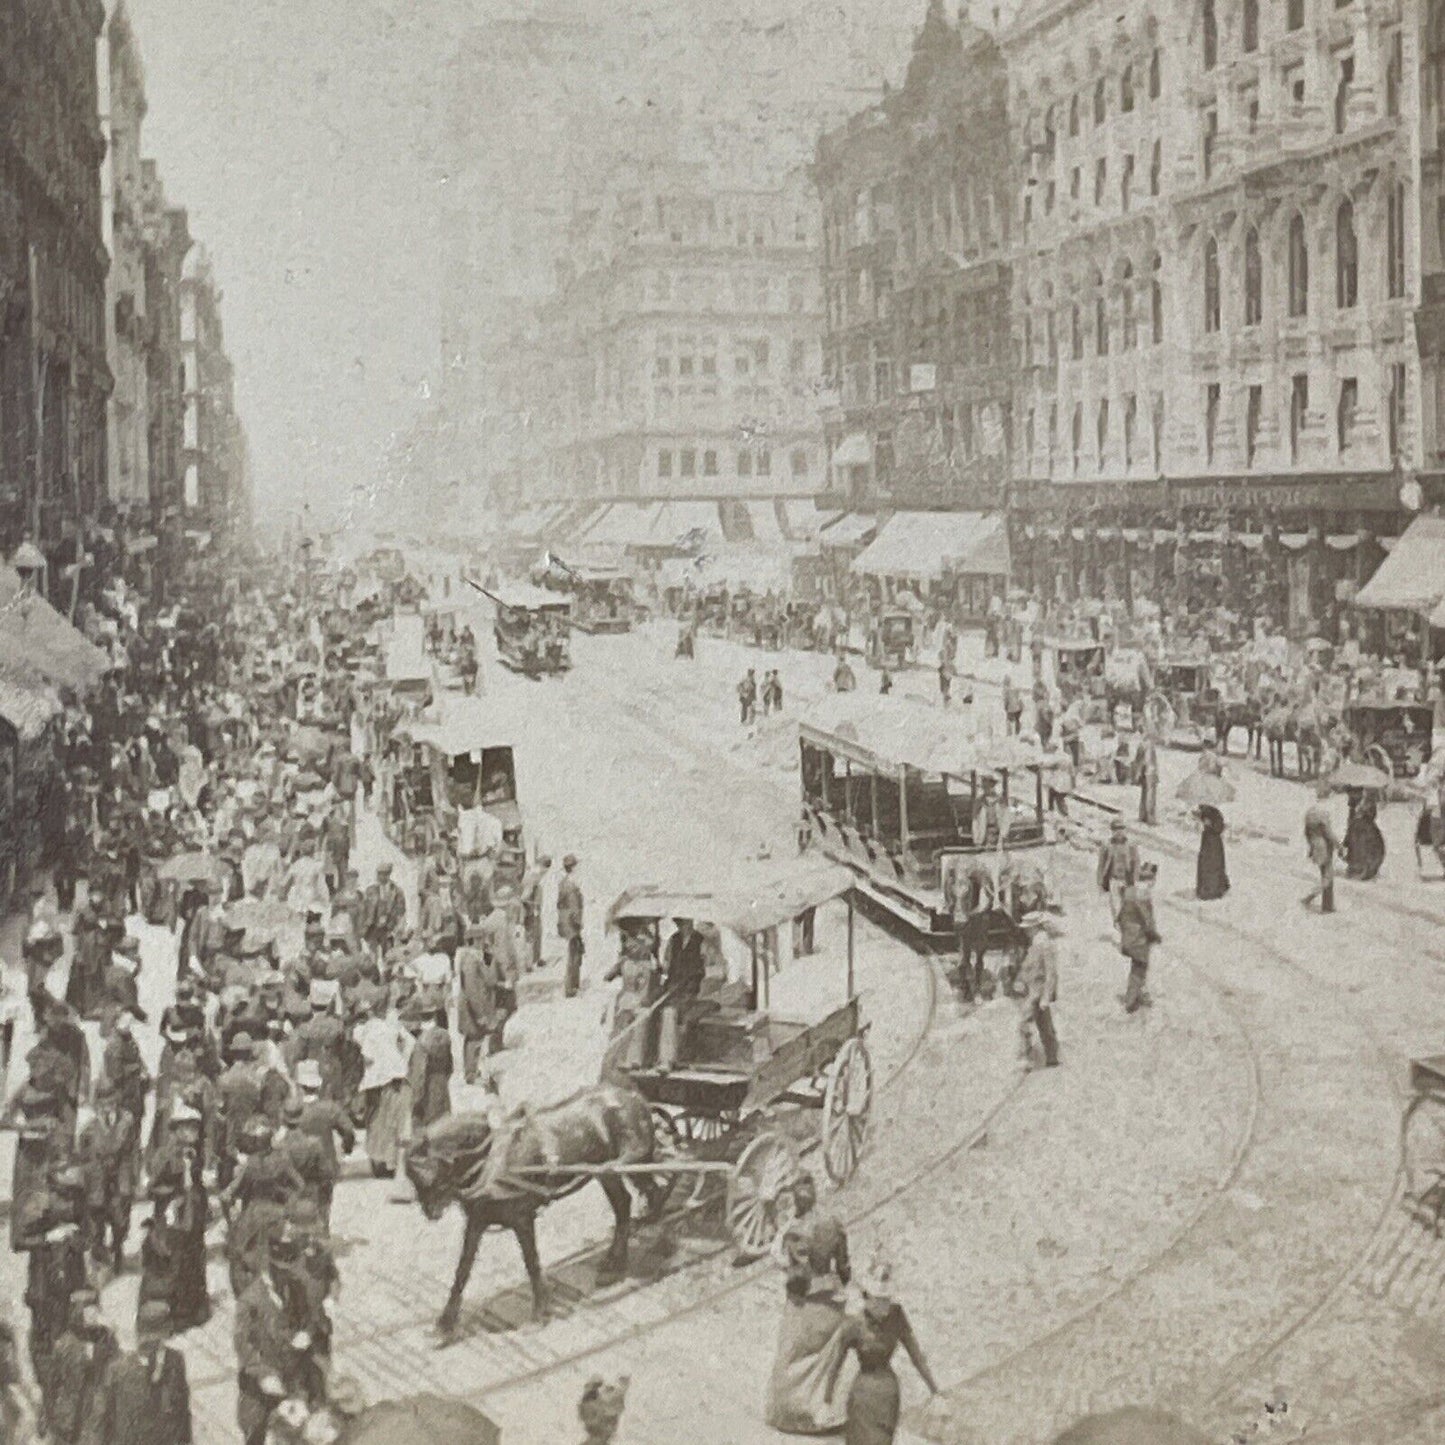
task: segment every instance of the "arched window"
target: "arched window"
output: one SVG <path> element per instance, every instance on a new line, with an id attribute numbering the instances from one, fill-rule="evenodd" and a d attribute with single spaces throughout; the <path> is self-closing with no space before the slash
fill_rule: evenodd
<path id="1" fill-rule="evenodd" d="M 1244 325 L 1251 327 L 1260 324 L 1262 317 L 1262 273 L 1258 231 L 1251 227 L 1246 233 L 1244 241 Z"/>
<path id="2" fill-rule="evenodd" d="M 1104 124 L 1107 118 L 1107 106 L 1106 81 L 1101 77 L 1096 83 L 1093 104 L 1093 119 L 1096 126 Z"/>
<path id="3" fill-rule="evenodd" d="M 1218 35 L 1214 0 L 1202 0 L 1201 19 L 1202 54 L 1204 70 L 1211 70 L 1216 66 L 1218 55 Z"/>
<path id="4" fill-rule="evenodd" d="M 1109 328 L 1107 310 L 1107 300 L 1104 289 L 1102 273 L 1096 272 L 1094 278 L 1094 320 L 1096 340 L 1096 353 L 1099 357 L 1109 355 Z"/>
<path id="5" fill-rule="evenodd" d="M 1132 265 L 1126 263 L 1121 276 L 1122 289 L 1121 296 L 1122 344 L 1124 351 L 1135 349 L 1138 343 L 1137 325 L 1134 290 L 1134 276 Z"/>
<path id="6" fill-rule="evenodd" d="M 1291 219 L 1288 231 L 1288 312 L 1291 317 L 1304 317 L 1308 312 L 1308 251 L 1303 216 L 1297 213 Z"/>
<path id="7" fill-rule="evenodd" d="M 1218 247 L 1215 238 L 1211 236 L 1206 240 L 1203 259 L 1204 321 L 1205 331 L 1209 333 L 1217 332 L 1220 328 L 1220 281 Z"/>
<path id="8" fill-rule="evenodd" d="M 1162 344 L 1164 331 L 1162 284 L 1162 265 L 1160 256 L 1154 255 L 1151 266 L 1150 313 L 1151 336 L 1153 344 Z"/>
<path id="9" fill-rule="evenodd" d="M 1077 95 L 1070 97 L 1069 108 L 1069 133 L 1071 137 L 1078 137 L 1080 129 L 1079 99 Z"/>
<path id="10" fill-rule="evenodd" d="M 1350 309 L 1356 305 L 1358 298 L 1358 245 L 1353 219 L 1353 203 L 1347 199 L 1340 204 L 1336 214 L 1336 264 L 1337 304 L 1340 309 Z"/>
<path id="11" fill-rule="evenodd" d="M 1081 360 L 1083 356 L 1083 339 L 1081 313 L 1079 305 L 1075 302 L 1071 308 L 1071 352 L 1073 360 Z"/>
<path id="12" fill-rule="evenodd" d="M 1120 108 L 1122 113 L 1132 113 L 1135 104 L 1133 66 L 1130 64 L 1125 66 L 1120 78 Z"/>

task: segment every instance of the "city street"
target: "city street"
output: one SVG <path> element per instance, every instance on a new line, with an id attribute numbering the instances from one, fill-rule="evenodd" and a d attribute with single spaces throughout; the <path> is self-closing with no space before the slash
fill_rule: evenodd
<path id="1" fill-rule="evenodd" d="M 1445 1038 L 1435 886 L 1415 881 L 1397 809 L 1385 879 L 1342 889 L 1336 917 L 1305 915 L 1297 900 L 1307 880 L 1299 843 L 1253 827 L 1229 838 L 1233 892 L 1215 905 L 1192 901 L 1192 842 L 1182 818 L 1144 832 L 1143 850 L 1161 861 L 1161 947 L 1152 977 L 1153 1008 L 1127 1018 L 1117 1005 L 1125 971 L 1111 941 L 1087 829 L 1057 851 L 1066 922 L 1059 1015 L 1064 1067 L 1025 1077 L 1014 1064 L 1014 1005 L 1002 999 L 973 1010 L 955 1002 L 936 961 L 870 921 L 860 930 L 860 986 L 881 1088 L 871 1146 L 855 1179 L 827 1205 L 848 1221 L 859 1258 L 880 1241 L 945 1396 L 931 1405 L 906 1381 L 909 1428 L 919 1437 L 962 1442 L 1036 1441 L 1085 1410 L 1142 1398 L 1162 1401 L 1221 1430 L 1238 1427 L 1277 1386 L 1315 1438 L 1430 1440 L 1445 1294 L 1445 1247 L 1405 1219 L 1395 1197 L 1404 1060 Z M 514 1244 L 500 1235 L 485 1240 L 454 1345 L 437 1351 L 430 1332 L 459 1247 L 459 1215 L 431 1226 L 397 1183 L 360 1177 L 354 1161 L 337 1194 L 337 1365 L 373 1395 L 428 1388 L 476 1399 L 500 1420 L 510 1440 L 565 1435 L 578 1389 L 591 1372 L 632 1375 L 627 1428 L 633 1441 L 762 1442 L 761 1409 L 782 1287 L 769 1262 L 734 1270 L 723 1237 L 700 1216 L 637 1233 L 631 1279 L 599 1292 L 592 1281 L 608 1218 L 600 1196 L 585 1191 L 545 1214 L 540 1237 L 561 1317 L 535 1326 Z M 794 850 L 796 720 L 823 693 L 828 658 L 766 653 L 704 637 L 695 663 L 670 659 L 671 629 L 651 626 L 627 637 L 576 637 L 570 675 L 533 682 L 486 661 L 484 703 L 516 728 L 520 798 L 537 848 L 578 854 L 589 908 L 584 994 L 563 1001 L 557 963 L 527 980 L 499 1072 L 504 1102 L 546 1103 L 596 1076 L 612 949 L 600 926 L 607 902 L 630 883 L 702 878 L 743 856 Z M 210 1278 L 219 1306 L 210 1326 L 186 1336 L 200 1439 L 230 1439 L 235 1398 L 224 1268 L 217 1257 Z M 786 712 L 744 732 L 733 713 L 732 684 L 745 665 L 781 667 Z M 1235 764 L 1241 817 L 1290 818 L 1306 803 L 1300 786 L 1261 778 Z M 146 954 L 144 997 L 156 1018 L 175 964 L 170 936 L 136 921 Z M 981 684 L 965 727 L 1002 730 L 997 695 Z M 389 848 L 373 818 L 362 819 L 360 865 L 367 871 Z M 134 1281 L 124 1278 L 105 1292 L 106 1312 L 128 1319 Z M 1193 761 L 1166 754 L 1164 796 Z M 456 1107 L 480 1103 L 479 1092 L 457 1087 Z M 921 671 L 899 689 L 928 693 Z"/>

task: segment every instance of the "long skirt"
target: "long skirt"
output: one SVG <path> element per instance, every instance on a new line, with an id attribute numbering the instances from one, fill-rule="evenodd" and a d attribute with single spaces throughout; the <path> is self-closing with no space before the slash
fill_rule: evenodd
<path id="1" fill-rule="evenodd" d="M 368 1157 L 374 1170 L 394 1172 L 399 1162 L 400 1148 L 410 1113 L 409 1085 L 405 1079 L 398 1079 L 366 1092 L 366 1146 Z"/>
<path id="2" fill-rule="evenodd" d="M 843 1402 L 836 1397 L 830 1404 L 823 1398 L 828 1375 L 843 1345 L 844 1312 L 836 1297 L 829 1291 L 817 1291 L 801 1301 L 786 1300 L 775 1359 L 769 1382 L 766 1412 L 767 1425 L 784 1433 L 823 1434 L 835 1432 L 846 1420 Z"/>
<path id="3" fill-rule="evenodd" d="M 900 1418 L 900 1391 L 897 1378 L 890 1365 L 862 1371 L 856 1377 L 848 1395 L 844 1445 L 892 1445 Z"/>
<path id="4" fill-rule="evenodd" d="M 1228 893 L 1230 886 L 1227 871 L 1223 839 L 1217 834 L 1207 832 L 1202 835 L 1199 848 L 1196 876 L 1196 895 L 1199 899 L 1208 901 L 1222 898 Z"/>

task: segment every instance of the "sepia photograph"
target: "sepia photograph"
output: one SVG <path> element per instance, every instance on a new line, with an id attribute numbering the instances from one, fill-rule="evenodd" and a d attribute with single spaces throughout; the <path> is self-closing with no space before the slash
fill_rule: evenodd
<path id="1" fill-rule="evenodd" d="M 0 1445 L 1264 1445 L 1441 1445 L 1445 1440 L 1445 0 L 0 0 Z"/>

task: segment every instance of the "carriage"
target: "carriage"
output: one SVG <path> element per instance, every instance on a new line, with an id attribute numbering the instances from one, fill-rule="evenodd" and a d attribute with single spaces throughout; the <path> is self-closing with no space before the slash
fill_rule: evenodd
<path id="1" fill-rule="evenodd" d="M 1355 758 L 1377 768 L 1390 778 L 1414 779 L 1431 759 L 1434 716 L 1431 704 L 1382 700 L 1366 701 L 1348 703 L 1342 708 L 1341 722 Z"/>
<path id="2" fill-rule="evenodd" d="M 1041 661 L 1047 666 L 1046 679 L 1050 676 L 1065 705 L 1077 698 L 1088 699 L 1103 696 L 1107 649 L 1104 644 L 1095 640 L 1054 638 L 1044 640 L 1041 645 Z"/>
<path id="3" fill-rule="evenodd" d="M 626 572 L 617 568 L 595 567 L 568 567 L 567 571 L 573 603 L 571 624 L 580 630 L 595 634 L 613 634 L 629 632 L 632 627 L 636 608 L 633 593 L 633 578 Z"/>
<path id="4" fill-rule="evenodd" d="M 800 1151 L 816 1145 L 827 1177 L 838 1186 L 852 1177 L 868 1139 L 874 1082 L 855 980 L 854 877 L 847 869 L 815 859 L 761 869 L 717 892 L 638 887 L 623 893 L 609 911 L 608 926 L 618 931 L 625 956 L 660 964 L 668 920 L 689 919 L 703 934 L 710 963 L 698 997 L 679 999 L 667 992 L 647 1003 L 615 1034 L 604 1062 L 603 1077 L 623 1077 L 649 1103 L 665 1175 L 688 1190 L 689 1203 L 701 1201 L 709 1178 L 727 1177 L 726 1223 L 741 1258 L 764 1254 L 788 1220 Z M 843 1002 L 835 1002 L 842 972 Z"/>
<path id="5" fill-rule="evenodd" d="M 406 721 L 394 730 L 386 751 L 392 791 L 386 801 L 387 832 L 406 851 L 423 855 L 439 836 L 456 840 L 464 857 L 477 851 L 460 838 L 462 819 L 479 810 L 490 821 L 481 823 L 494 846 L 505 832 L 521 831 L 512 738 L 477 718 L 455 718 L 445 722 Z"/>
<path id="6" fill-rule="evenodd" d="M 1022 871 L 1030 854 L 1034 906 L 1047 906 L 1053 892 L 1048 876 L 1049 845 L 1055 840 L 1045 820 L 1043 771 L 1048 761 L 1039 749 L 1017 738 L 971 739 L 962 735 L 955 720 L 910 699 L 840 694 L 827 699 L 800 727 L 802 805 L 806 844 L 854 871 L 861 893 L 913 930 L 937 942 L 957 940 L 959 898 L 974 891 L 970 860 L 992 859 L 997 870 Z M 1004 908 L 989 909 L 991 930 L 982 947 L 1017 945 L 1016 923 Z"/>
<path id="7" fill-rule="evenodd" d="M 916 642 L 916 620 L 914 614 L 906 608 L 897 607 L 885 609 L 871 621 L 867 636 L 866 657 L 870 666 L 896 670 L 907 666 L 915 654 Z"/>
<path id="8" fill-rule="evenodd" d="M 1195 656 L 1167 655 L 1156 663 L 1154 675 L 1155 690 L 1167 702 L 1174 735 L 1170 740 L 1179 746 L 1200 746 L 1206 731 L 1212 736 L 1218 719 L 1221 695 L 1213 680 L 1210 661 Z"/>
<path id="9" fill-rule="evenodd" d="M 569 624 L 573 605 L 567 597 L 528 585 L 520 584 L 490 590 L 471 583 L 495 604 L 494 636 L 500 660 L 511 669 L 531 677 L 563 673 L 570 668 Z"/>

